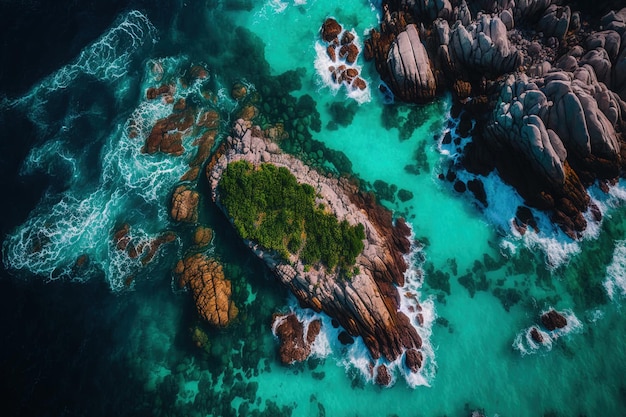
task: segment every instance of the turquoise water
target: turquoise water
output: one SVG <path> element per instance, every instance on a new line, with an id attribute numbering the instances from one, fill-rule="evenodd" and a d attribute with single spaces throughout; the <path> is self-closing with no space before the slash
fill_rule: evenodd
<path id="1" fill-rule="evenodd" d="M 626 329 L 621 310 L 626 289 L 626 213 L 622 183 L 605 196 L 597 189 L 592 193 L 605 215 L 602 225 L 593 225 L 584 241 L 571 242 L 537 213 L 541 232 L 521 236 L 509 228 L 520 198 L 494 175 L 484 180 L 490 204 L 487 210 L 437 177 L 446 171 L 456 151 L 441 144 L 442 135 L 450 126 L 450 97 L 443 97 L 424 107 L 385 103 L 376 88 L 380 82 L 371 63 L 356 61 L 369 89 L 360 95 L 329 83 L 317 33 L 325 17 L 332 16 L 358 36 L 359 45 L 378 20 L 378 9 L 367 1 L 345 1 L 339 7 L 328 1 L 240 2 L 244 7 L 179 6 L 169 27 L 156 27 L 142 11 L 125 12 L 96 42 L 84 48 L 78 57 L 32 87 L 23 97 L 6 100 L 2 105 L 22 112 L 35 122 L 42 138 L 30 151 L 23 164 L 23 175 L 44 174 L 56 181 L 26 220 L 7 236 L 2 249 L 5 267 L 26 280 L 104 282 L 117 296 L 108 319 L 116 329 L 109 352 L 101 360 L 123 361 L 133 378 L 144 383 L 137 389 L 145 407 L 155 415 L 251 415 L 255 412 L 301 416 L 465 416 L 480 408 L 489 416 L 614 416 L 626 414 L 626 356 L 622 342 Z M 288 101 L 308 95 L 314 100 L 320 128 L 309 133 L 328 149 L 343 152 L 351 164 L 352 172 L 385 198 L 380 181 L 411 193 L 409 199 L 382 202 L 408 220 L 420 245 L 411 262 L 411 284 L 430 314 L 422 334 L 431 353 L 417 382 L 395 375 L 395 385 L 381 389 L 359 370 L 369 358 L 359 342 L 347 349 L 320 339 L 309 362 L 289 367 L 280 365 L 270 323 L 273 312 L 294 309 L 303 317 L 308 317 L 243 246 L 207 198 L 202 199 L 199 222 L 213 228 L 216 236 L 206 252 L 222 261 L 240 309 L 240 320 L 225 331 L 207 328 L 195 318 L 190 295 L 178 289 L 170 270 L 191 247 L 192 227 L 171 222 L 168 215 L 170 193 L 186 171 L 195 154 L 194 133 L 184 138 L 185 153 L 180 157 L 141 154 L 142 141 L 155 121 L 171 113 L 171 103 L 145 100 L 145 89 L 168 81 L 176 84 L 174 96 L 221 113 L 219 139 L 225 137 L 239 107 L 229 94 L 232 81 L 243 81 L 269 104 L 270 98 Z M 132 241 L 139 246 L 169 231 L 177 232 L 177 240 L 162 247 L 147 266 L 113 245 L 111 231 L 128 222 Z M 539 346 L 526 339 L 526 333 L 550 307 L 567 313 L 569 327 L 553 335 L 550 345 Z M 271 83 L 274 77 L 300 67 L 300 85 L 292 89 Z M 183 81 L 192 64 L 205 64 L 209 70 L 208 80 Z M 200 328 L 209 335 L 210 345 L 201 350 L 192 345 L 193 328 Z M 243 27 L 250 31 L 218 31 L 218 25 Z M 88 266 L 76 269 L 76 258 L 87 254 Z M 326 337 L 333 340 L 329 319 L 325 318 Z"/>

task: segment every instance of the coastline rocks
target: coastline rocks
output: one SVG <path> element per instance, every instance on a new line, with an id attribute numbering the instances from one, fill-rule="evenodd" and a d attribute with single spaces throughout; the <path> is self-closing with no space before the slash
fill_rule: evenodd
<path id="1" fill-rule="evenodd" d="M 339 323 L 351 336 L 361 336 L 373 359 L 384 357 L 393 361 L 406 350 L 421 348 L 421 339 L 408 317 L 399 311 L 399 295 L 396 285 L 403 285 L 406 266 L 403 256 L 410 249 L 409 230 L 405 223 L 399 220 L 393 223 L 391 213 L 375 203 L 372 196 L 360 192 L 357 186 L 345 178 L 337 179 L 320 174 L 290 155 L 281 153 L 277 145 L 263 138 L 260 128 L 247 128 L 245 122 L 240 120 L 234 124 L 232 135 L 226 141 L 207 165 L 206 171 L 212 198 L 222 210 L 217 186 L 228 163 L 243 159 L 253 164 L 268 162 L 280 167 L 287 167 L 299 182 L 311 185 L 318 196 L 317 203 L 321 203 L 340 220 L 345 220 L 351 225 L 362 224 L 365 232 L 364 249 L 357 257 L 354 275 L 348 278 L 339 276 L 337 272 L 329 272 L 322 264 L 306 268 L 300 259 L 294 256 L 287 260 L 268 252 L 254 242 L 245 242 L 256 255 L 261 258 L 279 280 L 284 285 L 296 296 L 302 306 L 324 312 Z"/>
<path id="2" fill-rule="evenodd" d="M 522 196 L 537 208 L 554 210 L 553 219 L 570 237 L 575 238 L 587 225 L 581 214 L 587 210 L 590 200 L 585 188 L 597 179 L 610 179 L 618 177 L 621 169 L 621 153 L 620 136 L 617 132 L 625 105 L 617 95 L 606 88 L 595 76 L 595 72 L 591 66 L 585 65 L 572 73 L 561 70 L 552 70 L 542 77 L 532 79 L 524 74 L 510 75 L 501 86 L 500 94 L 494 110 L 485 127 L 485 136 L 495 149 L 505 150 L 505 154 L 513 152 L 512 158 L 521 157 L 532 169 L 532 177 L 528 177 L 528 170 L 526 164 L 513 162 L 506 155 L 497 161 L 497 167 L 505 180 L 515 186 Z"/>
<path id="3" fill-rule="evenodd" d="M 376 367 L 376 373 L 375 380 L 376 384 L 383 386 L 388 386 L 391 384 L 392 380 L 391 376 L 387 367 L 383 364 L 382 364 Z"/>
<path id="4" fill-rule="evenodd" d="M 307 359 L 311 353 L 311 345 L 315 340 L 321 329 L 321 320 L 317 319 L 312 321 L 306 325 L 298 319 L 294 313 L 284 315 L 275 314 L 273 318 L 273 329 L 280 342 L 279 355 L 281 362 L 286 365 L 292 364 L 295 362 L 301 362 Z"/>
<path id="5" fill-rule="evenodd" d="M 425 48 L 420 39 L 419 34 L 414 24 L 410 24 L 397 37 L 391 44 L 387 61 L 388 69 L 390 76 L 390 85 L 393 90 L 402 100 L 423 102 L 432 100 L 435 96 L 436 90 L 436 80 L 431 68 L 430 60 Z"/>
<path id="6" fill-rule="evenodd" d="M 328 67 L 332 79 L 337 85 L 345 84 L 349 89 L 356 90 L 365 90 L 368 84 L 360 76 L 360 69 L 355 65 L 360 52 L 359 48 L 356 43 L 356 37 L 355 33 L 344 29 L 334 18 L 327 18 L 322 25 L 320 31 L 320 36 L 326 45 L 326 54 L 333 64 Z"/>
<path id="7" fill-rule="evenodd" d="M 622 150 L 626 128 L 626 8 L 608 13 L 594 27 L 568 3 L 549 0 L 457 1 L 394 0 L 382 4 L 380 28 L 372 31 L 365 43 L 365 58 L 375 60 L 377 71 L 394 95 L 403 101 L 418 102 L 428 101 L 445 87 L 454 93 L 454 97 L 476 121 L 472 142 L 464 150 L 463 165 L 473 174 L 486 175 L 495 168 L 503 180 L 515 187 L 527 205 L 551 212 L 552 221 L 573 239 L 578 239 L 588 223 L 583 215 L 590 208 L 590 197 L 585 189 L 597 181 L 612 182 L 626 171 L 626 150 Z M 476 197 L 483 201 L 483 192 L 472 184 Z M 455 189 L 460 192 L 470 185 L 456 182 Z"/>
<path id="8" fill-rule="evenodd" d="M 224 277 L 223 268 L 217 261 L 208 258 L 202 254 L 196 254 L 179 261 L 175 270 L 181 288 L 187 286 L 191 289 L 198 313 L 202 318 L 211 324 L 220 327 L 224 327 L 237 317 L 238 310 L 235 304 L 231 299 L 231 282 Z"/>
<path id="9" fill-rule="evenodd" d="M 546 313 L 541 316 L 541 321 L 543 325 L 547 330 L 552 331 L 558 329 L 564 328 L 567 324 L 567 319 L 561 314 L 553 309 L 551 309 Z"/>
<path id="10" fill-rule="evenodd" d="M 199 202 L 199 193 L 185 185 L 179 185 L 174 191 L 172 196 L 170 213 L 173 220 L 180 222 L 196 223 L 198 219 L 198 211 L 197 207 Z"/>

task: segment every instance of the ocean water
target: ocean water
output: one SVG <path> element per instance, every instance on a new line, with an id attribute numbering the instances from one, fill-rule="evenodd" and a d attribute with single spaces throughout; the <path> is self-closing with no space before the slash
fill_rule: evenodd
<path id="1" fill-rule="evenodd" d="M 537 212 L 539 231 L 521 235 L 510 227 L 521 198 L 494 174 L 483 180 L 489 203 L 487 208 L 438 177 L 454 166 L 464 141 L 444 145 L 445 132 L 457 137 L 449 96 L 422 107 L 392 103 L 377 90 L 380 83 L 372 64 L 359 57 L 355 65 L 368 86 L 363 92 L 331 81 L 319 28 L 326 17 L 333 16 L 363 44 L 367 31 L 378 24 L 379 7 L 375 2 L 355 0 L 337 3 L 319 0 L 271 1 L 228 1 L 112 2 L 107 6 L 88 4 L 58 11 L 43 4 L 1 5 L 13 16 L 2 37 L 13 41 L 3 47 L 3 56 L 15 56 L 13 67 L 0 73 L 1 176 L 9 204 L 3 205 L 0 370 L 6 392 L 2 415 L 132 415 L 453 416 L 468 416 L 477 409 L 489 416 L 626 416 L 626 354 L 623 342 L 626 331 L 622 310 L 626 293 L 626 186 L 620 182 L 607 195 L 594 188 L 592 196 L 605 215 L 601 224 L 592 223 L 583 241 L 572 242 Z M 327 316 L 311 360 L 287 368 L 279 362 L 270 320 L 274 312 L 293 310 L 304 320 L 312 319 L 243 246 L 221 214 L 203 196 L 198 222 L 215 230 L 207 254 L 222 261 L 240 311 L 239 320 L 227 329 L 213 329 L 198 321 L 190 294 L 178 288 L 172 273 L 177 260 L 190 250 L 193 227 L 169 219 L 169 199 L 195 156 L 194 134 L 185 135 L 183 156 L 141 154 L 143 141 L 156 121 L 170 114 L 172 105 L 162 99 L 146 100 L 146 88 L 174 83 L 174 98 L 220 114 L 219 142 L 241 109 L 229 92 L 234 81 L 259 94 L 260 121 L 283 122 L 295 138 L 299 133 L 312 144 L 299 147 L 287 141 L 286 147 L 308 161 L 331 170 L 349 171 L 377 194 L 381 202 L 409 221 L 417 243 L 410 259 L 406 291 L 417 294 L 425 310 L 425 326 L 419 329 L 425 341 L 426 363 L 419 376 L 406 376 L 396 364 L 393 387 L 376 387 L 367 372 L 368 357 L 362 342 L 341 346 Z M 125 223 L 137 248 L 173 231 L 178 238 L 161 246 L 149 264 L 117 248 L 111 235 Z M 566 314 L 567 328 L 544 334 L 545 345 L 536 344 L 527 333 L 551 307 Z M 205 66 L 208 78 L 196 81 L 187 77 L 193 65 Z M 203 332 L 210 342 L 199 349 L 193 337 Z M 459 169 L 456 177 L 467 181 L 471 175 Z M 200 179 L 197 189 L 206 191 L 207 185 Z"/>

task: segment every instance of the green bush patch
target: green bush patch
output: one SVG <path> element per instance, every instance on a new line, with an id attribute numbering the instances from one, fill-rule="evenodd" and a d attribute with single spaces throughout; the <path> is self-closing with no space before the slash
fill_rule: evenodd
<path id="1" fill-rule="evenodd" d="M 290 254 L 298 255 L 305 265 L 323 264 L 331 270 L 337 267 L 345 271 L 352 271 L 356 258 L 364 248 L 363 241 L 365 237 L 363 225 L 351 226 L 346 220 L 339 222 L 335 216 L 324 211 L 323 206 L 315 205 L 315 189 L 307 184 L 300 184 L 287 168 L 266 164 L 256 167 L 245 161 L 237 161 L 229 164 L 218 185 L 220 199 L 240 236 L 258 243 L 266 249 L 275 250 L 286 260 Z"/>

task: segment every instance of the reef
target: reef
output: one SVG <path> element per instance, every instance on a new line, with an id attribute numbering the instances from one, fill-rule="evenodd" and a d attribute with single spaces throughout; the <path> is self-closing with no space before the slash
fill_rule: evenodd
<path id="1" fill-rule="evenodd" d="M 399 100 L 417 103 L 429 102 L 443 92 L 452 91 L 456 105 L 456 114 L 463 111 L 475 121 L 472 144 L 466 147 L 461 165 L 475 177 L 471 191 L 483 205 L 487 204 L 480 178 L 496 170 L 502 179 L 514 187 L 529 206 L 548 212 L 553 222 L 573 239 L 579 238 L 590 220 L 599 221 L 601 214 L 590 198 L 587 188 L 595 183 L 605 190 L 624 174 L 626 91 L 626 9 L 607 11 L 620 2 L 601 1 L 591 15 L 588 6 L 583 13 L 576 10 L 580 2 L 545 0 L 512 1 L 420 0 L 383 0 L 381 27 L 372 31 L 365 43 L 365 57 L 374 61 L 383 81 Z M 454 189 L 460 192 L 465 191 L 465 183 L 456 181 Z"/>
<path id="2" fill-rule="evenodd" d="M 244 160 L 255 166 L 265 163 L 287 168 L 299 183 L 308 185 L 314 189 L 317 203 L 322 204 L 326 211 L 333 214 L 339 221 L 346 221 L 352 225 L 364 225 L 363 251 L 356 257 L 355 268 L 347 273 L 328 268 L 322 263 L 308 265 L 296 255 L 280 253 L 266 249 L 254 241 L 246 240 L 247 245 L 269 268 L 280 282 L 294 294 L 302 306 L 318 312 L 323 312 L 334 319 L 353 337 L 361 336 L 373 359 L 383 357 L 392 361 L 408 350 L 415 350 L 407 360 L 416 368 L 422 342 L 414 323 L 399 310 L 400 302 L 398 287 L 404 285 L 404 275 L 407 265 L 404 257 L 411 250 L 410 229 L 402 219 L 393 220 L 391 212 L 377 204 L 374 197 L 361 191 L 358 186 L 347 178 L 321 174 L 291 155 L 282 152 L 277 144 L 264 137 L 263 130 L 241 119 L 235 123 L 231 134 L 221 145 L 207 165 L 206 173 L 211 191 L 211 198 L 231 221 L 231 217 L 220 201 L 220 181 L 229 164 L 236 161 Z"/>

